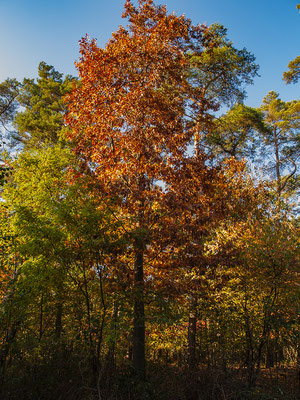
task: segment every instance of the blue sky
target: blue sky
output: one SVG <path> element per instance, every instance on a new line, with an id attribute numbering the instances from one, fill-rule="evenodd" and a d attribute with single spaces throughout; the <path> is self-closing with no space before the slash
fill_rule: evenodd
<path id="1" fill-rule="evenodd" d="M 36 0 L 0 0 L 0 82 L 9 77 L 21 80 L 25 77 L 36 78 L 39 61 L 44 61 L 52 65 L 61 73 L 77 75 L 73 64 L 79 55 L 78 40 L 86 34 L 97 39 L 99 45 L 103 46 L 120 24 L 126 23 L 121 17 L 125 0 L 54 0 L 50 1 Z M 271 90 L 279 92 L 282 99 L 286 101 L 299 98 L 299 85 L 286 85 L 282 80 L 282 72 L 286 69 L 288 62 L 300 54 L 300 14 L 295 7 L 300 0 L 183 0 L 164 0 L 155 2 L 166 4 L 169 12 L 174 11 L 178 14 L 183 14 L 192 19 L 193 23 L 222 23 L 228 30 L 228 36 L 237 48 L 245 47 L 255 55 L 260 68 L 261 77 L 256 79 L 254 85 L 248 88 L 248 98 L 245 104 L 256 107 L 260 105 L 263 97 Z"/>

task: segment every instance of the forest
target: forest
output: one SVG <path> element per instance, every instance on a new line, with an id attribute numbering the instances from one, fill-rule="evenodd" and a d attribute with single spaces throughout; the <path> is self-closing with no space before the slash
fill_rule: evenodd
<path id="1" fill-rule="evenodd" d="M 258 109 L 245 105 L 247 85 L 251 85 L 259 70 L 254 54 L 234 46 L 222 25 L 195 25 L 184 15 L 178 16 L 150 0 L 139 0 L 137 5 L 127 0 L 124 9 L 125 26 L 120 26 L 103 48 L 87 35 L 80 40 L 80 57 L 77 63 L 78 77 L 64 75 L 41 60 L 36 79 L 7 79 L 0 84 L 0 118 L 2 137 L 0 173 L 0 400 L 7 400 L 281 400 L 296 400 L 300 393 L 299 264 L 299 167 L 300 100 L 283 101 L 275 90 L 265 94 Z M 282 74 L 287 85 L 297 84 L 300 74 L 300 56 L 288 63 Z"/>

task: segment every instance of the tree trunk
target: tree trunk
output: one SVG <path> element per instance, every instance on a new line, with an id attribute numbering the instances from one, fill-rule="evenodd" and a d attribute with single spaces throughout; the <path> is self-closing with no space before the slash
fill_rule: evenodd
<path id="1" fill-rule="evenodd" d="M 114 299 L 113 303 L 113 307 L 111 319 L 110 329 L 110 333 L 112 336 L 112 340 L 109 342 L 108 347 L 108 351 L 106 359 L 107 359 L 107 363 L 110 370 L 115 368 L 115 355 L 116 339 L 116 335 L 117 325 L 119 313 L 119 309 L 118 305 Z"/>
<path id="2" fill-rule="evenodd" d="M 190 296 L 189 305 L 189 313 L 188 334 L 188 365 L 190 369 L 194 369 L 196 365 L 196 340 L 197 318 L 197 297 L 193 295 Z"/>
<path id="3" fill-rule="evenodd" d="M 43 315 L 44 309 L 43 311 L 44 296 L 42 292 L 41 296 L 40 305 L 40 317 L 39 326 L 40 324 L 39 329 L 39 342 L 41 341 L 43 334 Z"/>
<path id="4" fill-rule="evenodd" d="M 274 130 L 274 136 L 275 150 L 276 166 L 276 170 L 277 190 L 277 211 L 281 210 L 280 209 L 280 202 L 282 187 L 281 181 L 280 164 L 279 149 L 278 142 L 278 138 L 276 128 Z"/>
<path id="5" fill-rule="evenodd" d="M 6 361 L 10 348 L 10 346 L 16 335 L 17 331 L 17 326 L 20 323 L 16 323 L 18 324 L 7 329 L 5 340 L 0 353 L 0 396 L 5 378 Z"/>
<path id="6" fill-rule="evenodd" d="M 57 304 L 56 316 L 55 323 L 55 335 L 56 339 L 60 339 L 62 331 L 62 319 L 63 305 L 61 301 L 60 300 Z"/>
<path id="7" fill-rule="evenodd" d="M 133 368 L 137 375 L 141 378 L 145 378 L 145 329 L 144 306 L 144 287 L 143 264 L 143 255 L 142 251 L 138 251 L 136 255 L 134 270 L 135 271 L 134 278 L 135 297 L 134 300 L 134 316 L 133 339 Z"/>
<path id="8" fill-rule="evenodd" d="M 300 391 L 300 341 L 298 341 L 297 348 L 297 370 L 298 384 L 298 388 Z"/>
<path id="9" fill-rule="evenodd" d="M 266 351 L 266 368 L 273 368 L 274 366 L 274 344 L 269 340 L 267 344 Z"/>

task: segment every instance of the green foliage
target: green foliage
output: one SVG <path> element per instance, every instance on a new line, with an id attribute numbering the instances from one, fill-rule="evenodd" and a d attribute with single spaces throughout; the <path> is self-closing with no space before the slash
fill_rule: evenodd
<path id="1" fill-rule="evenodd" d="M 278 93 L 271 91 L 264 99 L 260 109 L 263 113 L 265 122 L 270 129 L 266 131 L 261 136 L 263 140 L 261 148 L 262 153 L 266 155 L 272 155 L 269 159 L 269 172 L 272 178 L 275 178 L 278 201 L 286 193 L 288 194 L 287 189 L 297 185 L 297 165 L 300 146 L 299 136 L 300 128 L 300 100 L 294 100 L 286 103 L 280 99 Z"/>
<path id="2" fill-rule="evenodd" d="M 0 83 L 0 138 L 1 136 L 0 145 L 1 151 L 3 151 L 5 147 L 6 143 L 5 138 L 5 131 L 8 132 L 15 117 L 15 114 L 18 108 L 18 104 L 17 97 L 19 93 L 20 87 L 20 83 L 15 79 L 11 79 L 7 78 L 4 82 Z M 0 172 L 0 188 L 5 183 L 7 178 L 11 172 L 11 168 L 5 163 L 1 159 Z"/>
<path id="3" fill-rule="evenodd" d="M 111 216 L 107 211 L 107 207 L 102 205 L 97 199 L 83 190 L 86 182 L 82 181 L 73 184 L 67 179 L 69 168 L 76 168 L 74 155 L 64 146 L 57 144 L 46 148 L 22 152 L 14 164 L 14 173 L 10 182 L 5 185 L 3 195 L 7 209 L 11 211 L 10 224 L 12 232 L 18 238 L 16 249 L 19 255 L 19 279 L 15 294 L 22 302 L 23 315 L 21 328 L 23 333 L 20 339 L 25 341 L 21 345 L 33 349 L 46 337 L 54 339 L 55 337 L 64 341 L 74 340 L 80 331 L 84 344 L 88 348 L 92 335 L 97 341 L 98 333 L 96 328 L 101 322 L 101 315 L 106 312 L 99 293 L 99 274 L 104 275 L 103 255 L 113 251 L 121 243 L 117 236 L 119 228 L 110 221 Z"/>
<path id="4" fill-rule="evenodd" d="M 7 178 L 11 175 L 12 171 L 12 168 L 4 165 L 0 166 L 0 186 L 2 186 L 7 182 Z"/>
<path id="5" fill-rule="evenodd" d="M 53 66 L 49 66 L 44 62 L 40 62 L 38 70 L 39 77 L 36 81 L 33 79 L 24 79 L 21 89 L 17 98 L 19 104 L 24 110 L 18 112 L 14 119 L 14 125 L 18 131 L 12 136 L 16 143 L 22 143 L 27 148 L 38 148 L 47 143 L 57 143 L 63 134 L 64 129 L 64 113 L 67 109 L 63 98 L 71 89 L 73 77 L 69 76 L 63 77 L 63 75 L 55 70 Z"/>
<path id="6" fill-rule="evenodd" d="M 216 357 L 234 363 L 238 348 L 244 358 L 248 373 L 248 380 L 250 387 L 255 382 L 264 356 L 270 345 L 276 342 L 278 348 L 289 341 L 296 341 L 299 334 L 295 321 L 299 296 L 299 290 L 296 285 L 297 279 L 297 267 L 299 260 L 297 249 L 298 231 L 294 222 L 266 219 L 254 221 L 227 229 L 212 238 L 212 242 L 207 244 L 207 252 L 222 252 L 228 242 L 237 250 L 232 252 L 233 258 L 230 263 L 226 262 L 219 265 L 217 269 L 208 269 L 206 278 L 210 288 L 210 309 L 207 308 L 207 302 L 203 302 L 201 310 L 212 322 L 209 327 L 213 335 L 218 335 L 213 340 L 216 344 Z"/>
<path id="7" fill-rule="evenodd" d="M 20 238 L 19 250 L 24 256 L 47 260 L 48 265 L 58 263 L 67 266 L 75 262 L 77 257 L 86 253 L 86 258 L 94 257 L 101 251 L 109 248 L 110 244 L 109 234 L 110 224 L 106 209 L 94 198 L 82 191 L 84 182 L 73 184 L 68 181 L 68 172 L 72 165 L 76 168 L 74 157 L 70 150 L 58 144 L 50 147 L 32 151 L 25 151 L 21 153 L 18 159 L 14 164 L 14 174 L 10 183 L 6 185 L 3 195 L 7 204 L 13 212 L 12 222 L 15 232 Z"/>
<path id="8" fill-rule="evenodd" d="M 15 79 L 11 79 L 9 78 L 0 84 L 0 122 L 4 128 L 13 121 L 18 105 L 17 97 L 19 94 L 20 87 L 20 83 Z"/>
<path id="9" fill-rule="evenodd" d="M 262 112 L 239 103 L 234 106 L 224 115 L 219 118 L 215 119 L 209 128 L 209 132 L 207 134 L 207 142 L 215 154 L 219 154 L 224 157 L 231 157 L 240 158 L 246 156 L 251 157 L 255 150 L 255 141 L 258 133 L 263 134 L 268 132 L 268 127 L 264 124 Z"/>
<path id="10" fill-rule="evenodd" d="M 238 101 L 242 101 L 245 97 L 245 85 L 253 84 L 253 80 L 258 74 L 258 66 L 255 62 L 255 57 L 245 49 L 240 50 L 236 49 L 226 36 L 227 31 L 222 25 L 214 24 L 208 28 L 212 39 L 213 44 L 206 48 L 201 55 L 190 54 L 190 70 L 188 71 L 189 79 L 194 83 L 195 87 L 201 87 L 206 100 L 220 105 L 231 105 Z"/>
<path id="11" fill-rule="evenodd" d="M 185 69 L 175 70 L 179 80 L 171 78 L 173 69 L 168 70 L 169 76 L 159 76 L 159 84 L 153 84 L 154 106 L 141 97 L 139 71 L 130 67 L 124 77 L 125 90 L 111 76 L 111 68 L 106 68 L 109 81 L 105 93 L 87 90 L 88 106 L 85 113 L 80 100 L 77 105 L 84 127 L 74 118 L 79 137 L 85 127 L 92 135 L 82 145 L 89 155 L 95 144 L 106 152 L 87 161 L 78 157 L 65 139 L 64 115 L 66 108 L 64 97 L 72 88 L 72 78 L 61 74 L 44 62 L 39 64 L 38 79 L 25 79 L 22 84 L 11 78 L 0 84 L 0 122 L 5 129 L 14 126 L 17 131 L 12 134 L 21 151 L 0 166 L 1 201 L 0 206 L 0 397 L 14 399 L 49 399 L 53 398 L 80 399 L 106 398 L 127 399 L 153 398 L 192 399 L 297 398 L 295 381 L 288 394 L 288 384 L 275 389 L 272 363 L 277 369 L 277 385 L 279 367 L 299 369 L 299 220 L 293 219 L 288 207 L 295 199 L 299 186 L 297 163 L 299 151 L 300 101 L 283 102 L 276 92 L 269 92 L 259 110 L 243 105 L 246 85 L 252 83 L 258 71 L 254 56 L 244 49 L 238 51 L 228 39 L 224 26 L 216 24 L 203 29 L 204 48 L 195 47 L 182 60 Z M 146 195 L 146 186 L 135 167 L 144 168 L 140 145 L 151 158 L 158 149 L 151 139 L 146 147 L 140 139 L 141 129 L 148 129 L 150 138 L 156 122 L 159 128 L 164 126 L 167 110 L 180 100 L 185 108 L 181 128 L 207 149 L 193 157 L 183 152 L 171 169 L 167 158 L 165 136 L 173 134 L 172 129 L 162 129 L 161 150 L 156 154 L 165 169 L 172 172 L 162 187 L 152 176 L 154 166 L 151 161 L 144 176 L 157 190 L 156 196 Z M 132 355 L 133 301 L 143 299 L 147 315 L 146 352 L 149 363 L 149 381 L 141 383 L 129 368 Z M 120 115 L 137 120 L 139 129 L 128 128 L 138 148 L 135 156 L 115 115 L 117 111 L 114 102 L 108 112 L 96 118 L 95 99 L 116 98 L 118 91 L 126 97 L 131 83 L 128 76 L 134 72 L 137 94 L 126 110 L 120 107 Z M 268 184 L 261 183 L 257 189 L 244 174 L 244 163 L 257 157 L 260 151 L 269 170 L 259 161 L 258 167 L 267 172 Z M 143 292 L 141 297 L 134 286 L 135 247 L 145 250 Z M 299 56 L 283 75 L 287 83 L 297 83 L 299 76 Z M 190 355 L 191 319 L 194 323 L 195 368 L 185 368 Z M 98 140 L 103 128 L 99 121 L 105 122 L 109 133 L 120 133 L 114 140 Z M 267 391 L 258 378 L 262 364 L 270 368 L 264 378 L 273 384 Z M 149 107 L 149 122 L 135 115 L 142 103 Z M 107 174 L 102 182 L 95 182 L 95 175 L 103 173 L 105 164 L 114 174 Z M 231 106 L 219 119 L 212 115 L 222 106 Z M 140 1 L 148 13 L 153 9 L 151 0 Z M 96 73 L 93 90 L 100 87 L 101 74 Z M 137 223 L 149 211 L 151 218 L 142 226 Z M 118 182 L 110 193 L 105 186 L 117 178 Z M 131 3 L 126 2 L 132 18 L 138 18 Z M 90 111 L 95 118 L 90 130 L 87 123 Z M 141 197 L 135 195 L 135 189 L 145 185 Z M 138 203 L 137 217 L 127 218 Z M 184 84 L 190 84 L 190 93 L 181 89 Z M 112 52 L 112 64 L 121 72 Z M 177 151 L 180 145 L 175 140 L 171 148 Z M 155 10 L 160 16 L 164 15 L 164 7 Z M 108 160 L 106 151 L 112 151 L 114 157 Z M 161 113 L 161 120 L 155 121 L 155 113 Z M 120 42 L 120 53 L 127 55 Z M 250 387 L 258 387 L 245 389 L 244 378 Z"/>
<path id="12" fill-rule="evenodd" d="M 293 83 L 297 83 L 299 79 L 300 75 L 300 55 L 293 60 L 289 62 L 288 67 L 288 71 L 283 73 L 283 80 L 288 84 Z"/>

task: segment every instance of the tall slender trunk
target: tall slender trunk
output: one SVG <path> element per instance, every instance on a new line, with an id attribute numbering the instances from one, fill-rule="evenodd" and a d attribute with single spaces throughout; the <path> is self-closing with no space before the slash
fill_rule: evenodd
<path id="1" fill-rule="evenodd" d="M 273 342 L 269 337 L 266 346 L 266 363 L 265 363 L 266 368 L 273 368 L 274 366 L 274 359 L 275 353 L 274 344 Z"/>
<path id="2" fill-rule="evenodd" d="M 143 261 L 143 253 L 140 249 L 136 254 L 134 269 L 134 291 L 135 295 L 134 304 L 134 316 L 133 339 L 133 368 L 137 374 L 141 378 L 145 378 L 145 326 L 144 303 L 144 284 Z"/>
<path id="3" fill-rule="evenodd" d="M 106 309 L 106 304 L 103 287 L 103 282 L 102 269 L 98 267 L 98 271 L 100 288 L 101 301 L 102 305 L 102 310 L 100 313 L 101 316 L 99 329 L 97 341 L 97 347 L 96 356 L 97 362 L 100 366 L 100 360 L 101 348 L 103 339 L 103 335 L 105 323 L 106 313 L 107 307 Z"/>
<path id="4" fill-rule="evenodd" d="M 0 397 L 2 398 L 1 396 L 3 388 L 3 385 L 5 381 L 6 365 L 7 361 L 7 357 L 9 353 L 11 344 L 13 341 L 17 333 L 17 327 L 19 324 L 19 322 L 17 322 L 16 326 L 11 326 L 11 327 L 7 329 L 6 337 L 1 350 L 0 353 Z"/>
<path id="5" fill-rule="evenodd" d="M 108 348 L 108 352 L 106 357 L 109 368 L 112 369 L 115 367 L 115 358 L 116 338 L 116 332 L 117 328 L 116 326 L 118 321 L 119 311 L 119 307 L 116 301 L 114 299 L 113 301 L 113 306 L 111 318 L 110 329 L 110 334 L 112 335 L 112 339 L 109 343 Z"/>
<path id="6" fill-rule="evenodd" d="M 196 340 L 197 318 L 197 297 L 192 294 L 190 297 L 189 302 L 189 312 L 188 333 L 188 365 L 190 369 L 194 369 L 196 365 Z"/>
<path id="7" fill-rule="evenodd" d="M 56 310 L 55 329 L 55 335 L 56 339 L 60 339 L 62 331 L 62 321 L 63 305 L 61 300 L 60 299 L 56 306 L 57 309 Z"/>
<path id="8" fill-rule="evenodd" d="M 298 341 L 297 348 L 297 362 L 296 367 L 297 365 L 297 372 L 298 384 L 298 388 L 300 391 L 300 341 Z"/>
<path id="9" fill-rule="evenodd" d="M 278 144 L 278 137 L 277 132 L 275 127 L 274 132 L 274 138 L 275 150 L 276 166 L 276 170 L 277 190 L 277 207 L 279 212 L 280 204 L 280 200 L 282 188 L 281 180 L 280 167 L 279 147 Z"/>
<path id="10" fill-rule="evenodd" d="M 0 349 L 0 399 L 1 397 L 5 380 L 6 366 L 7 360 L 8 354 L 9 356 L 10 347 L 18 331 L 21 321 L 18 317 L 17 321 L 13 321 L 13 309 L 15 308 L 14 303 L 15 288 L 15 284 L 17 280 L 18 274 L 18 269 L 17 271 L 18 264 L 16 251 L 15 250 L 14 267 L 14 271 L 12 277 L 12 284 L 11 289 L 8 293 L 7 300 L 9 302 L 8 306 L 8 316 L 6 332 L 5 338 Z"/>
<path id="11" fill-rule="evenodd" d="M 84 264 L 83 267 L 83 275 L 84 281 L 83 279 L 84 289 L 84 293 L 86 305 L 87 314 L 88 332 L 89 341 L 90 351 L 93 358 L 93 342 L 92 333 L 91 314 L 91 310 L 90 297 L 89 293 L 88 284 L 86 276 L 86 268 Z"/>
<path id="12" fill-rule="evenodd" d="M 188 348 L 187 361 L 190 369 L 194 369 L 196 365 L 196 343 L 197 321 L 197 294 L 191 293 L 189 300 L 189 310 L 188 333 L 188 338 L 187 336 Z M 200 144 L 200 136 L 198 130 L 194 136 L 194 150 L 195 158 L 198 159 L 200 152 L 199 146 Z"/>
<path id="13" fill-rule="evenodd" d="M 39 329 L 39 342 L 41 341 L 43 334 L 43 312 L 44 296 L 42 292 L 41 296 L 40 305 L 40 317 L 39 326 L 40 324 Z"/>

